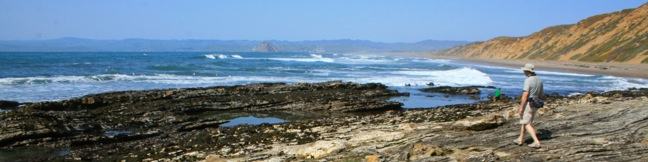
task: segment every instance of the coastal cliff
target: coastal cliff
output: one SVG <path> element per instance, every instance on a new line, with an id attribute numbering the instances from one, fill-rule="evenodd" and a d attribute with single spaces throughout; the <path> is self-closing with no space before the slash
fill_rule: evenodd
<path id="1" fill-rule="evenodd" d="M 648 63 L 648 4 L 645 4 L 635 9 L 628 9 L 616 12 L 593 16 L 574 24 L 549 27 L 528 36 L 520 37 L 499 37 L 483 42 L 474 43 L 453 48 L 440 52 L 440 55 L 459 57 L 498 59 L 554 60 L 563 61 L 606 62 L 617 62 L 635 64 L 644 64 Z"/>

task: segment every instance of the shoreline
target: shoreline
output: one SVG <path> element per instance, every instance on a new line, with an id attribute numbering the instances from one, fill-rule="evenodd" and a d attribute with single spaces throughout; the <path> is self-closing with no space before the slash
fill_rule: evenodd
<path id="1" fill-rule="evenodd" d="M 90 95 L 63 101 L 31 103 L 9 113 L 0 113 L 0 121 L 6 124 L 0 126 L 0 153 L 13 156 L 3 160 L 9 161 L 14 157 L 31 156 L 35 159 L 45 161 L 59 160 L 154 161 L 299 161 L 311 159 L 333 161 L 360 161 L 374 159 L 387 161 L 448 160 L 465 161 L 467 157 L 475 157 L 479 161 L 514 160 L 530 151 L 539 153 L 530 157 L 538 159 L 554 159 L 558 157 L 546 153 L 546 149 L 531 150 L 511 144 L 509 139 L 513 139 L 517 128 L 517 119 L 509 114 L 517 104 L 515 99 L 490 100 L 469 104 L 448 105 L 429 109 L 418 109 L 404 110 L 399 103 L 387 101 L 387 97 L 402 95 L 380 84 L 362 84 L 346 82 L 325 82 L 297 84 L 272 83 L 236 86 L 117 92 Z M 604 138 L 615 139 L 642 139 L 622 141 L 628 143 L 643 144 L 643 132 L 648 124 L 643 115 L 648 109 L 639 109 L 648 105 L 648 89 L 633 89 L 567 96 L 547 96 L 547 107 L 539 110 L 539 121 L 545 122 L 540 125 L 539 133 L 546 147 L 566 151 L 583 148 L 580 154 L 560 157 L 573 160 L 584 159 L 599 154 L 601 146 L 604 150 L 619 150 L 627 156 L 613 159 L 624 160 L 648 153 L 648 149 L 637 150 L 630 145 L 614 145 L 592 146 L 578 141 L 591 139 L 596 136 L 588 133 L 594 131 L 603 132 Z M 261 113 L 275 111 L 291 114 L 320 113 L 313 117 L 298 118 L 279 124 L 241 125 L 226 127 L 228 112 L 243 113 Z M 595 127 L 583 127 L 601 119 L 610 119 L 610 114 L 615 114 L 605 128 Z M 49 151 L 36 156 L 28 146 Z M 628 134 L 618 133 L 618 127 L 623 127 L 624 131 L 640 133 Z M 571 137 L 563 134 L 580 134 L 584 136 Z M 565 125 L 566 120 L 574 123 Z M 424 150 L 439 152 L 433 154 Z M 62 154 L 55 150 L 64 150 Z M 592 108 L 598 109 L 589 113 Z"/>
<path id="2" fill-rule="evenodd" d="M 549 61 L 527 60 L 503 60 L 485 59 L 463 58 L 452 58 L 456 60 L 463 62 L 501 66 L 516 68 L 519 68 L 523 66 L 527 63 L 535 64 L 536 70 L 540 70 L 559 71 L 598 75 L 607 75 L 621 77 L 627 77 L 648 79 L 648 66 L 624 64 L 608 63 L 587 63 L 577 62 Z"/>
<path id="3" fill-rule="evenodd" d="M 416 57 L 434 59 L 447 59 L 467 63 L 472 63 L 486 65 L 502 66 L 504 67 L 519 68 L 523 66 L 527 63 L 531 63 L 534 64 L 537 70 L 542 70 L 557 71 L 599 75 L 607 75 L 621 77 L 628 77 L 648 79 L 648 64 L 635 64 L 613 63 L 593 63 L 587 62 L 565 61 L 528 60 L 506 60 L 496 59 L 474 58 L 463 57 L 441 56 L 428 53 L 403 52 L 401 53 L 391 53 L 386 55 Z"/>

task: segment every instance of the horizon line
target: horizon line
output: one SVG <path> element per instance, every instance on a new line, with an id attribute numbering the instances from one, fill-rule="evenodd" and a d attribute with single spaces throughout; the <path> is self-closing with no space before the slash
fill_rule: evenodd
<path id="1" fill-rule="evenodd" d="M 416 41 L 411 42 L 401 41 L 393 41 L 395 42 L 387 41 L 380 41 L 365 39 L 338 38 L 334 39 L 319 39 L 297 40 L 292 40 L 270 39 L 214 39 L 192 38 L 166 39 L 144 38 L 131 38 L 109 39 L 86 38 L 84 37 L 70 37 L 66 36 L 66 37 L 51 38 L 43 39 L 0 39 L 0 41 L 49 41 L 56 40 L 73 39 L 84 40 L 107 41 L 117 41 L 138 40 L 161 41 L 256 41 L 261 42 L 265 41 L 276 42 L 297 42 L 320 41 L 340 41 L 344 40 L 351 41 L 367 41 L 375 43 L 387 43 L 391 44 L 402 43 L 418 43 L 426 41 L 436 41 L 459 42 L 480 42 L 486 40 L 481 40 L 477 41 L 473 40 L 456 40 L 434 39 L 427 39 Z"/>

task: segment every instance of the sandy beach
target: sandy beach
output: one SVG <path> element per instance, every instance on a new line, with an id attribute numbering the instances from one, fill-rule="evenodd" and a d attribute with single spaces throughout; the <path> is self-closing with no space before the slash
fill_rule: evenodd
<path id="1" fill-rule="evenodd" d="M 385 55 L 416 57 L 438 59 L 447 59 L 478 64 L 501 66 L 517 68 L 524 66 L 527 63 L 531 63 L 535 65 L 537 70 L 546 70 L 557 71 L 572 72 L 590 74 L 595 74 L 616 76 L 623 77 L 648 78 L 648 64 L 635 64 L 613 63 L 593 63 L 587 62 L 565 61 L 554 61 L 532 60 L 504 60 L 496 59 L 474 58 L 459 57 L 441 56 L 429 53 L 405 52 L 400 52 L 398 53 L 389 53 Z"/>

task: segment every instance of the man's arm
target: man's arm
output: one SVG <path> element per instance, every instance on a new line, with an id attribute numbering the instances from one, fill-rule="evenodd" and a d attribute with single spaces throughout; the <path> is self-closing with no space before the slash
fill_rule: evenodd
<path id="1" fill-rule="evenodd" d="M 518 110 L 518 115 L 519 113 L 520 117 L 523 115 L 523 112 L 525 108 L 527 105 L 527 101 L 529 96 L 529 92 L 528 91 L 524 91 L 522 94 L 520 101 L 520 106 Z"/>

